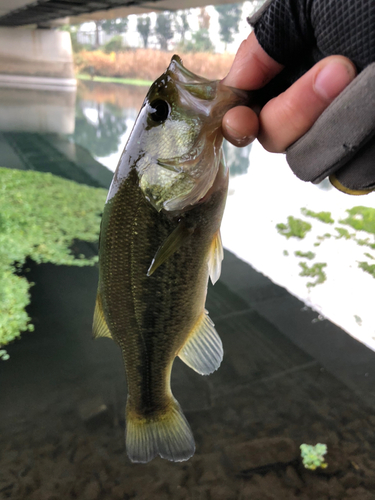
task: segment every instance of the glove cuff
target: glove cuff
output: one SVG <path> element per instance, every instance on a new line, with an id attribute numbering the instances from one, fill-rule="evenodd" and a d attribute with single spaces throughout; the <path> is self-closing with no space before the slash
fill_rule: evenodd
<path id="1" fill-rule="evenodd" d="M 337 179 L 350 189 L 372 189 L 375 185 L 375 160 L 371 146 L 375 133 L 375 63 L 372 63 L 357 76 L 353 81 L 333 102 L 323 113 L 305 135 L 287 149 L 287 160 L 294 173 L 302 180 L 318 183 L 326 177 L 336 172 L 350 161 L 358 161 L 362 166 L 351 171 L 343 169 L 341 173 L 336 174 Z"/>

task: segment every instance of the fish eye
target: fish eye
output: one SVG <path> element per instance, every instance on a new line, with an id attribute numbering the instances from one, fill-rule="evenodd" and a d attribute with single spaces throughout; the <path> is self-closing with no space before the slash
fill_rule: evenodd
<path id="1" fill-rule="evenodd" d="M 150 107 L 153 109 L 153 112 L 149 115 L 152 120 L 157 123 L 161 123 L 165 121 L 168 117 L 170 109 L 169 104 L 165 101 L 160 99 L 156 99 L 150 103 Z"/>

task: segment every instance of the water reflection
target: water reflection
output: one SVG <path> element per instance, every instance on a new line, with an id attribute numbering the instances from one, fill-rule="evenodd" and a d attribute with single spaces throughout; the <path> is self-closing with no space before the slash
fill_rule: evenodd
<path id="1" fill-rule="evenodd" d="M 89 150 L 95 157 L 105 157 L 111 154 L 119 151 L 121 144 L 121 138 L 127 129 L 126 112 L 122 109 L 110 103 L 100 103 L 82 100 L 78 100 L 76 110 L 75 130 L 73 135 L 71 136 L 74 142 Z"/>
<path id="2" fill-rule="evenodd" d="M 80 82 L 77 100 L 75 130 L 71 137 L 74 142 L 86 148 L 100 161 L 110 169 L 114 170 L 131 131 L 147 91 L 144 87 L 109 84 L 99 84 L 92 82 Z M 249 166 L 249 156 L 252 145 L 239 149 L 224 140 L 224 151 L 227 163 L 230 167 L 230 175 L 234 176 L 246 173 Z"/>
<path id="3" fill-rule="evenodd" d="M 223 146 L 225 156 L 227 164 L 230 166 L 230 176 L 233 177 L 238 175 L 242 175 L 247 173 L 250 163 L 249 157 L 252 145 L 251 144 L 247 146 L 242 148 L 238 148 L 226 141 L 224 141 Z"/>
<path id="4" fill-rule="evenodd" d="M 64 91 L 45 91 L 26 89 L 16 89 L 6 88 L 0 90 L 0 144 L 1 166 L 16 169 L 48 172 L 77 182 L 94 186 L 108 186 L 111 179 L 111 173 L 101 164 L 95 160 L 90 152 L 91 146 L 96 144 L 97 139 L 93 138 L 89 147 L 90 140 L 82 141 L 83 148 L 71 138 L 76 127 L 74 122 L 79 121 L 79 112 L 76 120 L 76 93 Z"/>
<path id="5" fill-rule="evenodd" d="M 131 131 L 147 91 L 147 87 L 141 87 L 89 82 L 79 82 L 78 93 L 51 91 L 0 89 L 0 150 L 3 166 L 11 168 L 26 169 L 51 172 L 57 175 L 92 185 L 109 185 L 111 173 L 106 169 L 114 170 Z M 250 146 L 239 150 L 226 142 L 224 148 L 231 176 L 247 173 Z"/>
<path id="6" fill-rule="evenodd" d="M 0 88 L 0 131 L 13 132 L 31 132 L 65 134 L 71 134 L 74 130 L 74 109 L 76 97 L 75 91 L 51 91 L 28 89 Z"/>

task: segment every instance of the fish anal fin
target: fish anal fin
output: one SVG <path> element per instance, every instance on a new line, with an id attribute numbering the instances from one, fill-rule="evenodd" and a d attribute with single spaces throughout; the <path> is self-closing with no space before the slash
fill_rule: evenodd
<path id="1" fill-rule="evenodd" d="M 208 265 L 209 269 L 209 273 L 211 280 L 212 284 L 215 284 L 219 278 L 221 273 L 221 264 L 224 257 L 224 254 L 221 237 L 220 230 L 218 230 L 212 242 L 209 255 Z"/>
<path id="2" fill-rule="evenodd" d="M 131 411 L 128 400 L 126 411 L 126 448 L 128 456 L 132 462 L 141 463 L 147 463 L 158 455 L 162 458 L 172 461 L 177 462 L 188 460 L 195 453 L 195 442 L 189 425 L 177 401 L 172 396 L 170 403 L 163 414 L 150 417 L 139 417 Z"/>
<path id="3" fill-rule="evenodd" d="M 93 334 L 94 338 L 105 337 L 112 338 L 112 336 L 105 320 L 104 315 L 101 298 L 99 292 L 97 295 L 94 314 L 93 325 Z"/>
<path id="4" fill-rule="evenodd" d="M 167 238 L 157 251 L 147 272 L 147 276 L 151 276 L 160 265 L 161 265 L 170 257 L 184 244 L 194 231 L 195 228 L 187 227 L 183 221 L 180 221 L 177 226 Z"/>
<path id="5" fill-rule="evenodd" d="M 221 340 L 214 327 L 214 324 L 208 315 L 207 311 L 203 311 L 201 316 L 196 325 L 190 334 L 187 341 L 178 354 L 181 360 L 191 368 L 201 375 L 207 375 L 218 369 L 223 359 L 223 349 Z"/>

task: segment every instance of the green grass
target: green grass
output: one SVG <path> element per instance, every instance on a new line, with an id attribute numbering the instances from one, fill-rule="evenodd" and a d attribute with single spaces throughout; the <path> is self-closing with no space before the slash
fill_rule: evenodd
<path id="1" fill-rule="evenodd" d="M 140 79 L 122 78 L 113 77 L 95 76 L 91 77 L 90 75 L 86 74 L 78 74 L 75 78 L 82 80 L 88 80 L 96 82 L 117 83 L 129 85 L 144 86 L 149 86 L 154 82 Z"/>
<path id="2" fill-rule="evenodd" d="M 279 233 L 283 235 L 287 238 L 294 237 L 301 239 L 303 239 L 307 233 L 307 232 L 311 230 L 311 224 L 300 219 L 295 218 L 289 215 L 287 224 L 281 223 L 277 224 L 276 227 Z"/>
<path id="3" fill-rule="evenodd" d="M 38 263 L 47 262 L 63 265 L 85 266 L 94 264 L 96 259 L 88 259 L 81 255 L 77 257 L 71 253 L 70 248 L 74 240 L 93 242 L 98 240 L 101 213 L 105 202 L 106 190 L 78 184 L 47 173 L 0 168 L 0 348 L 20 336 L 20 332 L 34 329 L 24 308 L 29 304 L 29 288 L 31 284 L 16 272 L 23 266 L 27 257 Z M 0 349 L 0 358 L 7 359 L 6 350 Z"/>

